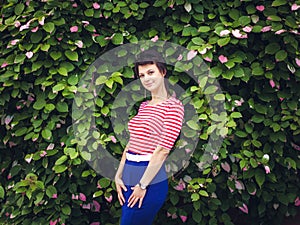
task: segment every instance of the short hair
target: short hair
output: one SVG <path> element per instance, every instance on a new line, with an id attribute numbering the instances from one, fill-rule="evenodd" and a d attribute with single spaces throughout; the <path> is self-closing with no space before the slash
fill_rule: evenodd
<path id="1" fill-rule="evenodd" d="M 134 68 L 134 76 L 136 79 L 139 78 L 139 72 L 138 67 L 144 65 L 155 64 L 160 72 L 160 73 L 165 74 L 167 74 L 167 70 L 165 61 L 161 55 L 155 50 L 154 49 L 150 49 L 142 52 L 137 56 Z"/>

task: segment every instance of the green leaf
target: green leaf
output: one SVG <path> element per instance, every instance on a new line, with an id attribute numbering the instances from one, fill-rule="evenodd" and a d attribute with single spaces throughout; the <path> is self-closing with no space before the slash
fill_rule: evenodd
<path id="1" fill-rule="evenodd" d="M 57 93 L 58 92 L 65 89 L 65 84 L 61 83 L 59 83 L 52 88 L 53 93 Z"/>
<path id="2" fill-rule="evenodd" d="M 167 2 L 167 0 L 156 0 L 153 5 L 155 7 L 160 7 L 166 4 Z"/>
<path id="3" fill-rule="evenodd" d="M 68 111 L 68 106 L 66 102 L 58 102 L 56 106 L 56 109 L 60 112 L 68 112 L 69 110 Z"/>
<path id="4" fill-rule="evenodd" d="M 193 201 L 198 201 L 200 199 L 200 195 L 197 193 L 193 193 L 191 196 L 192 201 L 195 202 Z"/>
<path id="5" fill-rule="evenodd" d="M 200 195 L 205 197 L 209 197 L 208 193 L 204 190 L 200 190 L 199 193 Z"/>
<path id="6" fill-rule="evenodd" d="M 47 187 L 46 191 L 46 195 L 50 198 L 53 198 L 51 197 L 55 194 L 57 194 L 57 189 L 53 186 L 51 185 Z"/>
<path id="7" fill-rule="evenodd" d="M 52 134 L 51 130 L 50 130 L 47 128 L 45 128 L 42 132 L 42 137 L 47 140 L 50 140 L 52 136 Z"/>
<path id="8" fill-rule="evenodd" d="M 25 7 L 24 4 L 17 4 L 14 9 L 15 14 L 17 15 L 21 15 Z"/>
<path id="9" fill-rule="evenodd" d="M 74 51 L 68 50 L 66 52 L 65 50 L 65 55 L 69 60 L 74 61 L 78 61 L 78 53 Z"/>
<path id="10" fill-rule="evenodd" d="M 194 130 L 199 130 L 200 128 L 198 124 L 198 123 L 193 120 L 189 120 L 187 123 L 188 126 Z"/>
<path id="11" fill-rule="evenodd" d="M 265 53 L 270 54 L 274 54 L 280 50 L 280 45 L 277 43 L 273 43 L 275 42 L 268 44 L 265 49 Z"/>
<path id="12" fill-rule="evenodd" d="M 261 188 L 263 184 L 265 181 L 265 172 L 261 169 L 256 169 L 255 174 L 255 179 L 260 188 Z"/>
<path id="13" fill-rule="evenodd" d="M 281 6 L 287 4 L 287 1 L 285 0 L 276 0 L 272 2 L 272 6 L 275 7 Z"/>
<path id="14" fill-rule="evenodd" d="M 58 73 L 64 76 L 67 76 L 68 74 L 68 72 L 66 68 L 62 67 L 61 66 L 58 70 Z"/>
<path id="15" fill-rule="evenodd" d="M 193 220 L 198 224 L 200 224 L 200 223 L 202 219 L 201 209 L 200 211 L 198 210 L 193 210 L 192 215 Z"/>
<path id="16" fill-rule="evenodd" d="M 225 37 L 227 38 L 222 38 L 218 39 L 218 41 L 217 42 L 220 47 L 222 47 L 228 44 L 230 41 L 231 40 L 230 37 Z"/>
<path id="17" fill-rule="evenodd" d="M 288 54 L 287 53 L 285 50 L 282 50 L 278 51 L 275 55 L 275 57 L 277 61 L 282 61 L 286 59 Z"/>
<path id="18" fill-rule="evenodd" d="M 66 155 L 61 156 L 59 159 L 56 160 L 55 165 L 60 165 L 64 163 L 68 158 Z"/>
<path id="19" fill-rule="evenodd" d="M 0 199 L 4 199 L 5 193 L 5 192 L 4 188 L 0 185 Z"/>
<path id="20" fill-rule="evenodd" d="M 118 45 L 123 44 L 123 39 L 124 41 L 123 35 L 120 33 L 115 33 L 112 38 L 112 42 L 114 45 Z"/>
<path id="21" fill-rule="evenodd" d="M 61 59 L 62 53 L 61 52 L 54 51 L 50 52 L 51 59 L 52 57 L 54 61 L 55 59 L 55 61 L 59 59 L 60 57 Z"/>
<path id="22" fill-rule="evenodd" d="M 64 205 L 61 209 L 63 214 L 68 215 L 72 214 L 71 213 L 71 207 L 70 206 L 66 204 L 67 205 Z"/>
<path id="23" fill-rule="evenodd" d="M 37 110 L 41 110 L 46 104 L 46 102 L 44 98 L 44 95 L 40 94 L 38 96 L 37 94 L 37 99 L 35 103 L 33 104 L 33 108 Z"/>
<path id="24" fill-rule="evenodd" d="M 50 22 L 44 24 L 43 28 L 46 32 L 51 33 L 54 31 L 55 27 L 54 23 Z"/>
<path id="25" fill-rule="evenodd" d="M 55 172 L 56 173 L 62 173 L 66 170 L 67 170 L 68 167 L 65 165 L 55 165 L 53 168 L 53 169 Z"/>

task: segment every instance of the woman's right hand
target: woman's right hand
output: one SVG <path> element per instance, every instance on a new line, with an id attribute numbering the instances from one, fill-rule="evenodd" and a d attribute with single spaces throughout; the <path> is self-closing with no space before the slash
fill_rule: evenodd
<path id="1" fill-rule="evenodd" d="M 127 189 L 123 182 L 123 180 L 117 176 L 116 175 L 115 180 L 116 188 L 119 202 L 122 207 L 125 202 L 125 198 L 124 198 L 122 190 L 127 191 Z"/>

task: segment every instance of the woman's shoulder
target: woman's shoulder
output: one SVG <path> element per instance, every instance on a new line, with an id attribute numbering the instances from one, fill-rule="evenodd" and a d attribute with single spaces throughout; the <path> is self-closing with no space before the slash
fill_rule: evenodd
<path id="1" fill-rule="evenodd" d="M 182 102 L 177 98 L 173 96 L 172 96 L 169 98 L 168 105 L 173 106 L 171 105 L 176 106 L 183 106 Z"/>

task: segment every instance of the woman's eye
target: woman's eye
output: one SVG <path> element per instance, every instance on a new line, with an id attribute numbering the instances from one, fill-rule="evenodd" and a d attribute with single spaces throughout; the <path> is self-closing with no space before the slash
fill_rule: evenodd
<path id="1" fill-rule="evenodd" d="M 139 75 L 139 79 L 140 78 L 144 77 L 144 75 Z"/>
<path id="2" fill-rule="evenodd" d="M 149 71 L 148 74 L 151 75 L 155 72 L 153 71 Z"/>

